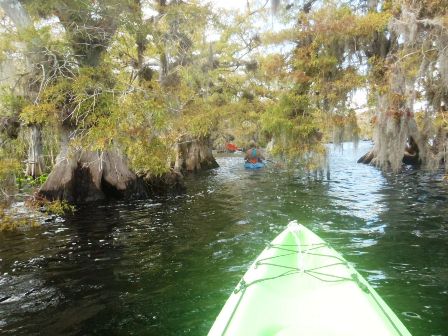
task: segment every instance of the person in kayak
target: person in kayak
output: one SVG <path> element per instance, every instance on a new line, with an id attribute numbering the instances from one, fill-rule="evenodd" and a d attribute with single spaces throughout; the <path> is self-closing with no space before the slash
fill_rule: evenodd
<path id="1" fill-rule="evenodd" d="M 231 143 L 227 143 L 226 146 L 226 150 L 231 153 L 233 153 L 238 150 L 240 150 L 235 144 Z"/>
<path id="2" fill-rule="evenodd" d="M 245 161 L 249 163 L 253 163 L 254 164 L 258 162 L 263 162 L 265 159 L 260 150 L 255 142 L 255 141 L 252 140 L 249 144 L 249 149 L 246 151 L 245 156 Z"/>

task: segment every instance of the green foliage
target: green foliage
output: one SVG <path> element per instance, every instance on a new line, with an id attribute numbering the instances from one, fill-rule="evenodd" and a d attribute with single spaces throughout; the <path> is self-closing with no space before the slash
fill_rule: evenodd
<path id="1" fill-rule="evenodd" d="M 170 163 L 168 160 L 174 156 L 174 151 L 173 147 L 169 147 L 166 142 L 162 139 L 154 137 L 150 140 L 142 141 L 141 139 L 128 144 L 126 148 L 126 154 L 130 161 L 132 167 L 139 172 L 151 172 L 152 175 L 158 176 L 169 171 Z"/>
<path id="2" fill-rule="evenodd" d="M 437 116 L 434 121 L 434 126 L 435 126 L 437 130 L 441 130 L 445 132 L 448 132 L 448 113 L 445 111 L 438 113 Z"/>
<path id="3" fill-rule="evenodd" d="M 292 158 L 304 158 L 307 153 L 311 151 L 320 152 L 321 129 L 319 111 L 312 108 L 309 103 L 306 96 L 297 96 L 293 94 L 284 94 L 281 98 L 278 104 L 274 104 L 262 115 L 261 122 L 263 125 L 263 130 L 275 139 L 273 151 L 274 154 L 285 156 Z"/>
<path id="4" fill-rule="evenodd" d="M 279 14 L 279 22 L 287 23 L 283 30 L 260 29 L 260 23 L 267 21 L 268 12 L 253 1 L 250 13 L 220 12 L 198 2 L 169 2 L 165 5 L 150 2 L 144 3 L 158 14 L 146 19 L 140 1 L 97 1 L 27 0 L 26 4 L 38 28 L 5 36 L 5 49 L 14 49 L 18 42 L 25 43 L 28 51 L 42 52 L 46 80 L 35 87 L 38 97 L 31 103 L 17 96 L 4 94 L 3 115 L 19 115 L 24 124 L 41 124 L 47 132 L 52 129 L 68 129 L 71 135 L 70 144 L 77 149 L 100 151 L 118 148 L 126 155 L 133 169 L 158 174 L 167 171 L 175 155 L 176 142 L 183 138 L 204 138 L 213 134 L 233 134 L 238 144 L 243 147 L 252 138 L 264 144 L 274 138 L 274 153 L 315 164 L 324 152 L 322 142 L 330 139 L 335 130 L 345 130 L 344 137 L 356 138 L 358 130 L 356 116 L 348 106 L 352 93 L 361 88 L 371 88 L 370 103 L 374 105 L 377 93 L 386 93 L 390 88 L 389 78 L 393 73 L 381 50 L 381 41 L 391 36 L 390 23 L 399 16 L 407 2 L 380 1 L 378 6 L 366 10 L 357 6 L 359 2 L 330 0 L 314 3 L 310 11 L 292 10 Z M 390 46 L 404 51 L 394 53 L 406 78 L 418 78 L 421 53 L 403 48 L 397 41 L 390 41 Z M 427 59 L 434 63 L 438 62 L 438 54 L 430 50 L 437 44 L 434 40 L 430 47 L 421 49 Z M 428 1 L 418 15 L 437 15 L 435 2 Z M 433 92 L 434 97 L 441 97 L 443 92 Z M 210 41 L 210 35 L 216 35 L 216 40 Z M 61 70 L 60 64 L 70 64 Z M 43 45 L 37 49 L 36 41 Z M 281 49 L 285 44 L 291 48 Z"/>
<path id="5" fill-rule="evenodd" d="M 56 201 L 48 202 L 41 204 L 43 206 L 45 214 L 62 216 L 65 215 L 72 214 L 76 211 L 76 207 L 72 205 L 65 201 L 57 200 Z"/>
<path id="6" fill-rule="evenodd" d="M 20 115 L 21 120 L 26 124 L 43 124 L 51 120 L 56 110 L 56 106 L 52 103 L 43 102 L 39 104 L 31 104 L 24 107 Z"/>
<path id="7" fill-rule="evenodd" d="M 365 55 L 372 52 L 372 44 L 379 35 L 387 33 L 387 28 L 392 16 L 389 7 L 379 12 L 375 10 L 362 12 L 349 2 L 343 4 L 333 1 L 327 1 L 321 6 L 317 5 L 309 12 L 298 13 L 298 23 L 295 29 L 294 39 L 296 45 L 290 58 L 273 56 L 262 63 L 262 67 L 276 82 L 275 88 L 280 88 L 277 102 L 271 105 L 262 116 L 261 123 L 265 132 L 275 140 L 273 151 L 281 155 L 292 157 L 310 163 L 309 158 L 313 157 L 311 164 L 321 161 L 318 156 L 325 153 L 322 145 L 323 141 L 333 140 L 336 133 L 338 138 L 357 140 L 359 131 L 356 114 L 351 112 L 347 105 L 351 98 L 351 94 L 358 89 L 366 87 L 373 74 L 359 67 L 359 63 L 367 60 Z M 384 79 L 381 68 L 382 61 L 373 57 L 369 60 L 376 65 L 371 68 L 377 71 L 374 83 L 381 83 Z M 279 42 L 291 33 L 281 30 Z M 270 43 L 276 38 L 270 33 Z"/>
<path id="8" fill-rule="evenodd" d="M 2 63 L 8 60 L 10 52 L 14 49 L 13 44 L 13 39 L 12 35 L 7 33 L 3 33 L 0 37 L 0 63 Z"/>
<path id="9" fill-rule="evenodd" d="M 27 185 L 31 187 L 39 187 L 43 184 L 45 183 L 48 178 L 48 174 L 42 174 L 42 175 L 36 178 L 34 178 L 30 176 L 20 175 L 16 177 L 16 182 L 20 189 L 22 186 Z"/>
<path id="10" fill-rule="evenodd" d="M 19 140 L 11 141 L 10 146 L 12 143 L 12 148 L 8 146 L 3 146 L 3 148 L 0 148 L 0 202 L 10 200 L 11 195 L 15 193 L 16 189 L 15 177 L 21 173 L 22 165 L 19 157 L 14 157 L 13 144 L 19 142 Z"/>
<path id="11" fill-rule="evenodd" d="M 218 121 L 219 111 L 216 107 L 206 101 L 199 101 L 191 104 L 183 110 L 183 114 L 179 121 L 178 126 L 182 133 L 186 133 L 194 137 L 205 137 L 209 135 L 216 125 L 217 121 Z"/>
<path id="12" fill-rule="evenodd" d="M 21 164 L 17 159 L 15 159 L 3 157 L 0 162 L 0 180 L 4 181 L 8 180 L 10 176 L 14 176 L 16 174 L 20 172 Z"/>
<path id="13" fill-rule="evenodd" d="M 114 136 L 113 140 L 124 148 L 126 155 L 129 159 L 132 168 L 137 171 L 150 172 L 156 175 L 161 174 L 169 170 L 169 161 L 173 154 L 174 139 L 170 129 L 170 117 L 163 105 L 156 96 L 146 96 L 141 92 L 135 92 L 125 96 L 118 103 L 117 107 L 113 113 L 113 119 L 116 123 L 108 133 Z M 104 131 L 105 126 L 98 128 L 100 132 Z M 109 117 L 107 121 L 112 120 Z"/>
<path id="14" fill-rule="evenodd" d="M 26 101 L 24 97 L 13 92 L 10 88 L 6 87 L 2 87 L 0 90 L 0 116 L 17 116 L 22 110 L 26 104 Z"/>
<path id="15" fill-rule="evenodd" d="M 5 231 L 14 231 L 19 229 L 28 228 L 35 228 L 40 226 L 36 220 L 32 218 L 26 218 L 15 213 L 9 209 L 7 210 L 4 205 L 0 205 L 0 232 Z"/>

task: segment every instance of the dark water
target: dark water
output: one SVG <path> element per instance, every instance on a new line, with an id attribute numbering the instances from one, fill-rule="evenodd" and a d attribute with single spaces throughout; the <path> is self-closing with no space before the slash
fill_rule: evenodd
<path id="1" fill-rule="evenodd" d="M 373 285 L 414 335 L 448 335 L 448 186 L 439 178 L 423 173 L 410 171 L 400 176 L 386 175 L 371 167 L 353 163 L 370 145 L 364 142 L 356 153 L 348 143 L 343 152 L 334 149 L 331 155 L 331 177 L 317 179 L 270 168 L 257 172 L 245 171 L 242 167 L 242 158 L 219 158 L 220 168 L 206 174 L 189 178 L 187 195 L 135 203 L 82 208 L 66 222 L 47 224 L 36 230 L 0 234 L 0 334 L 13 335 L 205 335 L 229 294 L 254 258 L 272 238 L 283 229 L 289 220 L 297 219 L 327 240 L 349 260 Z"/>

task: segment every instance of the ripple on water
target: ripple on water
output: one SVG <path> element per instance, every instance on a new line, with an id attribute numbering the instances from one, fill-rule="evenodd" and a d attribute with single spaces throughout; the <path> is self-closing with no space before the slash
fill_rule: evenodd
<path id="1" fill-rule="evenodd" d="M 414 312 L 402 312 L 402 315 L 408 318 L 415 319 L 420 319 L 421 321 L 422 317 L 420 315 Z"/>
<path id="2" fill-rule="evenodd" d="M 357 151 L 345 143 L 343 151 L 330 147 L 330 179 L 310 176 L 301 172 L 281 171 L 269 166 L 261 172 L 244 171 L 241 157 L 218 158 L 220 168 L 205 173 L 187 176 L 185 180 L 188 188 L 185 194 L 127 204 L 123 202 L 81 208 L 64 223 L 47 224 L 36 230 L 8 234 L 0 233 L 0 329 L 8 334 L 30 335 L 40 330 L 55 334 L 112 334 L 197 335 L 205 334 L 228 296 L 254 259 L 290 220 L 296 219 L 323 237 L 370 281 L 395 312 L 399 313 L 413 335 L 447 335 L 448 283 L 448 186 L 423 173 L 401 176 L 385 174 L 370 166 L 355 164 L 356 159 L 369 149 L 369 143 L 361 143 Z"/>

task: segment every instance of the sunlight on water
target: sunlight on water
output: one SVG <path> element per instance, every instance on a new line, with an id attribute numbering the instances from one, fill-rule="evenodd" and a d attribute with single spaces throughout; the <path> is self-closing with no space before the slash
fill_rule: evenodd
<path id="1" fill-rule="evenodd" d="M 369 150 L 370 144 L 363 143 L 356 147 L 349 142 L 342 147 L 334 146 L 329 146 L 331 178 L 328 193 L 332 199 L 334 204 L 341 208 L 341 213 L 348 215 L 352 215 L 363 219 L 368 223 L 375 223 L 379 218 L 380 214 L 386 210 L 380 191 L 385 181 L 380 171 L 373 169 L 368 169 L 363 165 L 353 165 L 353 161 L 355 161 Z"/>
<path id="2" fill-rule="evenodd" d="M 361 142 L 357 150 L 350 144 L 344 144 L 343 148 L 330 146 L 330 178 L 309 176 L 305 174 L 277 169 L 273 163 L 258 172 L 243 169 L 243 159 L 237 155 L 218 158 L 220 168 L 186 178 L 187 194 L 131 203 L 102 204 L 82 208 L 64 223 L 45 224 L 36 230 L 0 234 L 0 333 L 8 335 L 100 335 L 109 334 L 144 335 L 205 335 L 226 299 L 248 267 L 268 242 L 283 230 L 288 221 L 296 219 L 313 230 L 340 252 L 364 275 L 402 320 L 414 335 L 448 335 L 448 201 L 448 188 L 441 178 L 427 173 L 409 171 L 399 176 L 385 174 L 370 166 L 356 164 L 356 160 L 369 149 L 371 143 Z"/>

